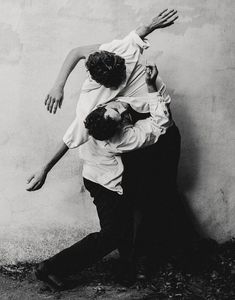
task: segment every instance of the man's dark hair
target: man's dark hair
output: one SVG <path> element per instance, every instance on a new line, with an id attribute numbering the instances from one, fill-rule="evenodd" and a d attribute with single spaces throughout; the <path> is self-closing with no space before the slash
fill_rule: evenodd
<path id="1" fill-rule="evenodd" d="M 125 59 L 113 53 L 106 51 L 98 51 L 89 55 L 89 56 L 86 62 L 86 66 L 93 80 L 108 88 L 118 88 L 122 82 L 126 79 L 126 70 Z"/>
<path id="2" fill-rule="evenodd" d="M 96 139 L 102 141 L 107 140 L 114 136 L 117 131 L 120 121 L 113 120 L 113 119 L 108 116 L 106 118 L 104 115 L 106 111 L 106 107 L 98 107 L 98 108 L 92 111 L 86 118 L 84 122 L 85 126 L 88 130 L 88 134 L 92 136 Z"/>

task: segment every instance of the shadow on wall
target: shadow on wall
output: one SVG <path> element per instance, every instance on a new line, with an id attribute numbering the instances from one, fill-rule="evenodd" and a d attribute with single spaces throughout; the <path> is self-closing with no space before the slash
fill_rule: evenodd
<path id="1" fill-rule="evenodd" d="M 170 95 L 174 101 L 172 106 L 173 116 L 176 123 L 180 131 L 181 137 L 181 151 L 179 167 L 178 174 L 178 182 L 180 195 L 183 202 L 185 206 L 190 218 L 196 227 L 198 232 L 203 236 L 203 232 L 199 224 L 198 220 L 196 216 L 193 212 L 190 206 L 191 201 L 187 196 L 195 187 L 198 179 L 199 173 L 199 149 L 197 146 L 197 135 L 195 131 L 195 127 L 193 123 L 189 109 L 187 105 L 187 100 L 185 96 L 180 94 L 176 94 L 174 90 L 170 90 Z"/>

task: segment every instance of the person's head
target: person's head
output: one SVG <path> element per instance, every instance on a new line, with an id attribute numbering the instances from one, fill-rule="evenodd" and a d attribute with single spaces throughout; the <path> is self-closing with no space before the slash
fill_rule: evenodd
<path id="1" fill-rule="evenodd" d="M 86 128 L 88 129 L 88 134 L 95 138 L 95 139 L 103 141 L 103 140 L 107 140 L 113 137 L 117 132 L 120 128 L 121 122 L 122 124 L 122 119 L 123 113 L 127 110 L 127 106 L 126 106 L 119 102 L 115 101 L 112 101 L 104 105 L 100 106 L 91 112 L 86 118 L 84 123 Z"/>
<path id="2" fill-rule="evenodd" d="M 93 80 L 107 88 L 117 89 L 124 81 L 126 78 L 126 67 L 124 58 L 121 57 L 113 53 L 106 51 L 98 51 L 89 55 L 86 62 L 86 66 Z"/>

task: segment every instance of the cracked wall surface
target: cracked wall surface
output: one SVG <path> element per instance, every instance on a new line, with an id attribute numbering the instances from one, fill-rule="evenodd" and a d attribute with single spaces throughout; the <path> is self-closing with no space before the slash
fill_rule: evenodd
<path id="1" fill-rule="evenodd" d="M 70 151 L 48 176 L 45 186 L 39 191 L 31 193 L 25 191 L 27 177 L 50 157 L 74 116 L 75 108 L 81 85 L 86 75 L 84 66 L 81 62 L 69 78 L 65 91 L 65 98 L 61 111 L 52 116 L 43 107 L 44 98 L 54 81 L 62 62 L 69 50 L 76 46 L 110 41 L 114 38 L 120 38 L 133 29 L 146 22 L 158 12 L 167 7 L 177 9 L 180 17 L 178 22 L 170 28 L 153 33 L 148 37 L 152 47 L 145 53 L 146 59 L 155 61 L 172 97 L 172 110 L 182 136 L 182 149 L 179 176 L 179 184 L 183 199 L 190 207 L 201 230 L 206 234 L 222 242 L 235 236 L 235 184 L 235 167 L 234 163 L 235 143 L 234 119 L 235 111 L 234 104 L 235 40 L 233 31 L 235 20 L 234 16 L 235 2 L 231 0 L 173 0 L 127 0 L 123 1 L 107 0 L 0 0 L 0 80 L 1 102 L 0 119 L 0 246 L 0 263 L 14 263 L 20 261 L 40 260 L 62 249 L 99 226 L 94 206 L 83 186 L 81 175 L 81 164 L 76 150 Z"/>

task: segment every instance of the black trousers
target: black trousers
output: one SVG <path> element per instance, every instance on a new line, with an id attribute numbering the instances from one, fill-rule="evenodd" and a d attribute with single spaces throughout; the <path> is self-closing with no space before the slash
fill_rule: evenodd
<path id="1" fill-rule="evenodd" d="M 80 241 L 68 248 L 55 255 L 45 262 L 51 273 L 64 275 L 80 271 L 86 267 L 96 262 L 115 249 L 119 249 L 120 254 L 132 260 L 136 254 L 135 250 L 144 251 L 150 256 L 156 256 L 155 249 L 160 247 L 164 248 L 179 245 L 192 238 L 195 232 L 179 197 L 176 184 L 177 172 L 180 150 L 180 135 L 176 126 L 169 128 L 166 134 L 160 137 L 157 143 L 149 147 L 131 152 L 123 155 L 124 171 L 123 181 L 124 197 L 84 178 L 84 185 L 94 199 L 100 221 L 101 231 L 90 234 Z"/>
<path id="2" fill-rule="evenodd" d="M 177 126 L 174 125 L 168 129 L 166 133 L 160 137 L 157 143 L 151 146 L 121 155 L 124 165 L 123 185 L 125 197 L 131 202 L 134 209 L 134 248 L 142 253 L 143 251 L 148 255 L 156 255 L 155 250 L 161 248 L 165 251 L 173 247 L 181 248 L 192 240 L 198 235 L 179 196 L 177 188 L 177 174 L 180 155 L 181 138 Z"/>
<path id="3" fill-rule="evenodd" d="M 67 275 L 80 271 L 96 262 L 112 251 L 118 249 L 121 254 L 128 256 L 127 252 L 130 250 L 131 235 L 131 210 L 129 202 L 125 201 L 124 197 L 101 186 L 84 178 L 84 183 L 86 188 L 94 199 L 94 203 L 96 206 L 100 222 L 101 230 L 98 232 L 91 233 L 81 240 L 70 247 L 65 249 L 44 262 L 51 273 L 62 275 Z"/>

